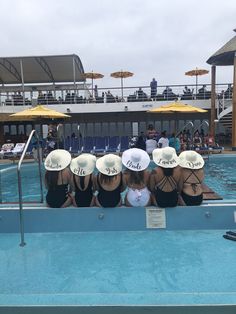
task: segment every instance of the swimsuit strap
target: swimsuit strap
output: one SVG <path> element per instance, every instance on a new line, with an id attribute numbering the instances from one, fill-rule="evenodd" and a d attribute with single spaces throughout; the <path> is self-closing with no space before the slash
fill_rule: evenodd
<path id="1" fill-rule="evenodd" d="M 199 183 L 194 183 L 197 184 L 201 184 L 201 181 L 194 171 L 195 170 L 190 169 L 191 172 L 190 172 L 189 176 L 185 179 L 184 183 L 193 184 L 191 182 L 187 182 L 189 178 L 193 175 L 194 175 L 198 182 Z"/>
<path id="2" fill-rule="evenodd" d="M 194 193 L 196 193 L 197 184 L 198 185 L 200 184 L 201 186 L 201 182 L 199 178 L 196 174 L 191 168 L 190 170 L 191 172 L 184 182 L 185 183 L 190 184 Z M 193 175 L 194 175 L 198 182 L 192 183 L 193 182 L 188 182 L 188 179 Z"/>
<path id="3" fill-rule="evenodd" d="M 162 190 L 163 190 L 163 189 L 165 186 L 167 182 L 168 182 L 173 189 L 176 188 L 176 182 L 172 176 L 164 176 L 161 180 L 157 185 L 158 188 Z"/>
<path id="4" fill-rule="evenodd" d="M 62 171 L 60 171 L 62 184 L 63 186 L 63 180 Z"/>

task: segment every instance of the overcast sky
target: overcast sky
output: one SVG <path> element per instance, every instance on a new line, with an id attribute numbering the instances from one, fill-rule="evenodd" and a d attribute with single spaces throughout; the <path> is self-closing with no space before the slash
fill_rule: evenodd
<path id="1" fill-rule="evenodd" d="M 85 72 L 90 71 L 99 72 L 105 75 L 103 79 L 95 81 L 99 87 L 110 87 L 119 85 L 117 79 L 111 78 L 110 73 L 121 69 L 133 72 L 134 76 L 125 80 L 125 86 L 136 86 L 149 85 L 151 79 L 155 77 L 160 85 L 183 84 L 194 84 L 195 78 L 184 76 L 185 72 L 197 67 L 211 70 L 206 60 L 236 34 L 232 30 L 236 28 L 236 0 L 230 0 L 174 0 L 42 0 L 0 0 L 1 16 L 0 22 L 1 36 L 1 57 L 62 54 L 77 54 L 81 59 Z M 217 83 L 232 81 L 232 67 L 217 67 Z M 200 83 L 210 83 L 210 74 L 199 78 Z"/>

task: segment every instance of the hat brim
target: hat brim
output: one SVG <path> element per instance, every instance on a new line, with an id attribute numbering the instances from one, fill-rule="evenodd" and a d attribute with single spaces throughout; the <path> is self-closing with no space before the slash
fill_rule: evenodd
<path id="1" fill-rule="evenodd" d="M 90 175 L 94 171 L 96 163 L 96 158 L 94 155 L 88 154 L 81 154 L 81 155 L 71 160 L 70 167 L 71 172 L 76 175 L 79 176 L 85 176 Z M 87 162 L 86 166 L 84 167 L 78 165 L 78 161 L 82 158 L 80 157 L 85 157 Z"/>
<path id="2" fill-rule="evenodd" d="M 187 153 L 190 153 L 187 151 L 183 152 L 182 152 L 179 157 L 180 159 L 179 165 L 183 168 L 189 169 L 196 170 L 203 168 L 205 163 L 204 160 L 201 155 L 196 152 L 193 151 L 197 158 L 193 161 L 189 160 L 186 158 Z"/>
<path id="3" fill-rule="evenodd" d="M 108 167 L 105 163 L 105 159 L 108 155 L 106 155 L 97 159 L 96 164 L 96 168 L 97 168 L 99 172 L 105 175 L 110 176 L 118 175 L 122 170 L 122 164 L 121 159 L 119 156 L 111 154 L 109 154 L 109 155 L 113 155 L 112 158 L 113 158 L 114 164 L 110 167 Z"/>
<path id="4" fill-rule="evenodd" d="M 146 151 L 143 150 L 138 148 L 131 148 L 123 152 L 122 157 L 122 162 L 125 167 L 130 170 L 135 171 L 142 171 L 148 168 L 148 167 L 150 163 L 150 158 Z M 132 159 L 132 155 L 137 152 L 141 155 L 141 159 L 137 162 L 134 162 Z"/>
<path id="5" fill-rule="evenodd" d="M 156 165 L 163 168 L 174 168 L 178 166 L 179 164 L 179 157 L 175 154 L 173 154 L 173 157 L 169 160 L 165 159 L 163 155 L 163 149 L 160 149 L 160 148 L 153 151 L 153 160 Z"/>
<path id="6" fill-rule="evenodd" d="M 69 152 L 65 150 L 61 149 L 56 149 L 58 150 L 54 150 L 48 154 L 45 160 L 44 165 L 45 169 L 49 171 L 59 171 L 64 169 L 70 164 L 71 160 L 71 156 Z M 52 163 L 50 163 L 51 159 L 52 156 L 56 156 L 60 157 L 60 163 L 59 163 L 56 165 Z"/>

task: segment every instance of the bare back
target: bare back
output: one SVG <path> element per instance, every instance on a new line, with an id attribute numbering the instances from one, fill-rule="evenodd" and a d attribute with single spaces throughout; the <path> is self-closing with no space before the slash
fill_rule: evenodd
<path id="1" fill-rule="evenodd" d="M 174 184 L 179 192 L 180 188 L 180 180 L 181 176 L 180 167 L 178 166 L 174 168 L 173 167 L 173 172 L 171 176 L 169 176 L 170 180 L 166 180 L 165 179 L 166 178 L 168 178 L 164 173 L 163 169 L 160 167 L 155 168 L 152 172 L 151 174 L 150 181 L 150 185 L 151 191 L 154 191 L 157 185 L 158 187 L 164 180 L 165 180 L 165 184 L 164 184 L 162 189 L 164 193 L 165 192 L 170 192 L 173 190 Z"/>
<path id="2" fill-rule="evenodd" d="M 202 183 L 204 179 L 204 173 L 203 169 L 193 170 L 185 168 L 182 168 L 181 173 L 181 179 L 182 191 L 188 195 L 192 195 L 190 196 L 196 195 L 200 195 L 202 192 Z"/>

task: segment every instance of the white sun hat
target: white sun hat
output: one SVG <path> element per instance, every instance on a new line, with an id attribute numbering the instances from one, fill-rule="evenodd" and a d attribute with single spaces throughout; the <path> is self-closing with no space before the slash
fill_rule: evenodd
<path id="1" fill-rule="evenodd" d="M 143 150 L 138 148 L 131 148 L 123 152 L 122 157 L 122 162 L 125 167 L 131 170 L 136 171 L 142 171 L 146 169 L 149 165 L 150 161 L 150 158 L 146 151 Z"/>
<path id="2" fill-rule="evenodd" d="M 183 168 L 194 169 L 199 169 L 203 168 L 205 162 L 201 155 L 195 151 L 183 151 L 179 156 L 180 161 L 179 165 Z"/>
<path id="3" fill-rule="evenodd" d="M 71 156 L 69 152 L 63 149 L 56 149 L 49 153 L 46 158 L 44 164 L 46 170 L 51 171 L 59 171 L 64 169 L 70 164 L 71 160 Z"/>
<path id="4" fill-rule="evenodd" d="M 73 159 L 72 160 L 70 164 L 70 168 L 73 174 L 80 176 L 85 176 L 90 175 L 94 171 L 96 163 L 96 158 L 94 155 L 86 153 L 84 153 Z"/>
<path id="5" fill-rule="evenodd" d="M 175 149 L 171 147 L 166 147 L 164 148 L 158 148 L 154 150 L 152 154 L 153 158 L 153 160 L 155 163 L 157 165 L 163 168 L 173 168 L 179 165 L 179 158 L 176 153 Z"/>
<path id="6" fill-rule="evenodd" d="M 108 154 L 101 157 L 96 161 L 96 167 L 100 173 L 110 176 L 113 176 L 119 174 L 122 170 L 122 164 L 121 159 L 119 156 L 112 154 Z"/>

